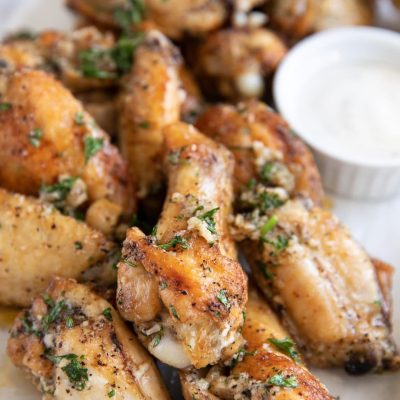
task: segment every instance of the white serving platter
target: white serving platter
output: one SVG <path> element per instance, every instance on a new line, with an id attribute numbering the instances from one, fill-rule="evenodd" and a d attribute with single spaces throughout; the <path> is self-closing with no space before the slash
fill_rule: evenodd
<path id="1" fill-rule="evenodd" d="M 331 195 L 334 213 L 350 228 L 353 234 L 372 256 L 382 259 L 397 267 L 393 284 L 394 314 L 393 318 L 394 334 L 396 341 L 400 346 L 400 198 L 377 203 L 351 201 Z M 339 396 L 341 400 L 400 400 L 400 372 L 381 375 L 369 375 L 361 377 L 351 377 L 339 370 L 313 370 L 328 387 L 333 395 Z M 4 24 L 0 26 L 0 36 L 10 32 L 26 28 L 36 31 L 49 28 L 69 30 L 73 25 L 73 17 L 64 6 L 64 0 L 23 0 L 13 16 Z M 36 400 L 41 398 L 37 391 L 21 372 L 13 366 L 6 356 L 5 350 L 8 333 L 6 328 L 0 328 L 0 399 L 15 400 Z M 177 377 L 170 368 L 163 367 L 162 372 L 171 391 L 174 400 L 180 399 L 180 391 Z"/>

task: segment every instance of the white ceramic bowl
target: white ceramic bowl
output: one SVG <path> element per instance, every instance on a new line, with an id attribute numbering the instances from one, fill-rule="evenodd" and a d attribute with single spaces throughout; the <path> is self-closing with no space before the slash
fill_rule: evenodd
<path id="1" fill-rule="evenodd" d="M 316 160 L 320 170 L 324 185 L 328 189 L 336 193 L 347 197 L 361 199 L 380 199 L 390 197 L 400 193 L 400 157 L 375 160 L 371 160 L 366 157 L 360 160 L 346 155 L 337 148 L 335 149 L 320 140 L 305 127 L 304 115 L 300 115 L 299 106 L 304 99 L 305 82 L 309 81 L 322 68 L 326 68 L 342 59 L 357 63 L 364 62 L 383 62 L 400 67 L 400 34 L 383 29 L 368 27 L 354 27 L 328 30 L 311 36 L 297 44 L 287 55 L 276 73 L 273 90 L 276 106 L 295 132 L 310 145 L 314 152 Z"/>

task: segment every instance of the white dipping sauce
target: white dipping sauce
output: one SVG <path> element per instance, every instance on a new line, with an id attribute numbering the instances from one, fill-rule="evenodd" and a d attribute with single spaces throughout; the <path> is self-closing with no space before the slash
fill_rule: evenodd
<path id="1" fill-rule="evenodd" d="M 346 156 L 356 160 L 374 160 L 391 159 L 400 157 L 400 67 L 377 62 L 367 62 L 359 63 L 344 60 L 344 61 L 316 71 L 304 84 L 299 103 L 299 117 L 303 119 L 302 126 L 312 134 L 316 144 L 320 144 L 322 148 L 328 148 L 336 154 Z"/>

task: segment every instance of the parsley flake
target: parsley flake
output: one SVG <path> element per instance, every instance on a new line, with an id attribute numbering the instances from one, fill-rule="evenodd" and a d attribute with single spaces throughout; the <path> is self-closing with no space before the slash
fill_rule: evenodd
<path id="1" fill-rule="evenodd" d="M 109 306 L 108 308 L 104 309 L 102 313 L 105 317 L 107 320 L 112 321 L 113 319 L 111 309 Z"/>
<path id="2" fill-rule="evenodd" d="M 209 232 L 213 234 L 217 234 L 216 227 L 216 223 L 214 218 L 215 214 L 219 211 L 219 207 L 218 207 L 208 211 L 201 215 L 197 216 L 197 218 L 205 222 L 208 230 L 209 230 Z"/>
<path id="3" fill-rule="evenodd" d="M 180 318 L 175 307 L 172 305 L 169 306 L 172 314 L 176 319 L 180 321 Z"/>
<path id="4" fill-rule="evenodd" d="M 0 111 L 5 111 L 11 109 L 12 106 L 11 103 L 3 102 L 4 103 L 0 103 Z"/>
<path id="5" fill-rule="evenodd" d="M 224 305 L 225 308 L 229 308 L 230 304 L 230 303 L 228 299 L 226 290 L 220 290 L 220 291 L 216 296 L 217 300 L 223 305 Z"/>
<path id="6" fill-rule="evenodd" d="M 267 382 L 269 385 L 282 387 L 291 388 L 295 388 L 298 386 L 298 382 L 296 376 L 292 375 L 285 376 L 282 372 L 280 372 L 275 375 L 269 378 Z"/>
<path id="7" fill-rule="evenodd" d="M 41 141 L 43 134 L 41 130 L 42 129 L 36 128 L 34 129 L 28 133 L 28 139 L 31 145 L 36 148 L 40 147 Z"/>
<path id="8" fill-rule="evenodd" d="M 190 246 L 189 242 L 186 239 L 179 235 L 176 235 L 175 237 L 168 242 L 164 244 L 158 245 L 158 247 L 164 250 L 170 250 L 168 249 L 174 248 L 179 245 L 184 249 L 188 249 Z"/>
<path id="9" fill-rule="evenodd" d="M 287 337 L 285 338 L 280 340 L 280 339 L 271 338 L 267 340 L 272 344 L 278 349 L 285 354 L 297 362 L 301 361 L 300 360 L 298 352 L 295 349 L 295 345 L 293 341 L 289 338 Z"/>
<path id="10" fill-rule="evenodd" d="M 85 148 L 84 149 L 85 163 L 86 163 L 98 152 L 103 148 L 104 140 L 103 138 L 87 136 L 84 139 L 84 144 Z"/>

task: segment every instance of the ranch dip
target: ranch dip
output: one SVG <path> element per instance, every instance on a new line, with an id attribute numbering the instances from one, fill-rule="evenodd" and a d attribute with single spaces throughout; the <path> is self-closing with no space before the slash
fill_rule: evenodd
<path id="1" fill-rule="evenodd" d="M 339 156 L 363 161 L 370 160 L 382 161 L 400 157 L 400 67 L 380 62 L 356 62 L 349 60 L 344 60 L 328 67 L 317 70 L 304 84 L 298 104 L 299 117 L 303 119 L 302 124 L 315 139 L 316 144 L 323 149 L 328 149 Z"/>

